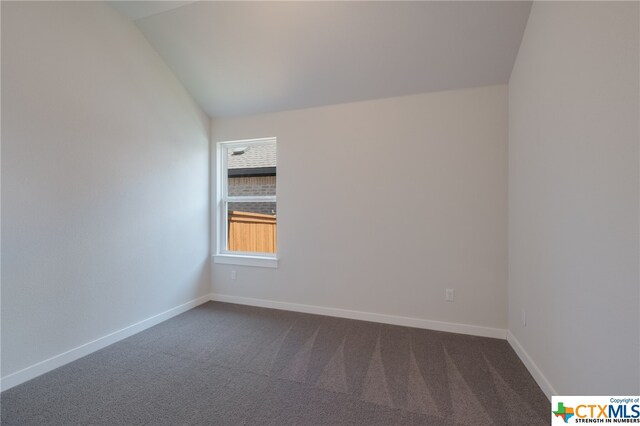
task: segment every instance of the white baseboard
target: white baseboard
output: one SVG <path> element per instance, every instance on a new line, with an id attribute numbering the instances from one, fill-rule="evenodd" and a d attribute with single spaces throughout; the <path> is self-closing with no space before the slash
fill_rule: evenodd
<path id="1" fill-rule="evenodd" d="M 73 361 L 133 335 L 202 304 L 211 300 L 211 295 L 205 295 L 141 321 L 97 339 L 55 356 L 8 375 L 0 379 L 0 390 L 3 391 L 27 381 Z"/>
<path id="2" fill-rule="evenodd" d="M 200 297 L 97 339 L 8 375 L 0 379 L 0 390 L 3 391 L 27 381 L 133 335 L 189 310 L 210 300 L 238 304 L 300 312 L 404 326 L 478 336 L 502 339 L 507 339 L 547 396 L 556 394 L 553 388 L 513 335 L 505 329 L 406 317 L 318 306 L 226 295 L 212 293 Z"/>
<path id="3" fill-rule="evenodd" d="M 478 336 L 505 339 L 507 331 L 503 329 L 487 327 L 414 318 L 334 308 L 285 302 L 211 293 L 211 300 L 230 303 L 277 309 L 337 317 L 419 328 Z"/>
<path id="4" fill-rule="evenodd" d="M 558 395 L 558 393 L 537 365 L 525 350 L 520 343 L 508 329 L 507 334 L 507 340 L 516 353 L 549 400 L 551 400 L 551 396 Z"/>

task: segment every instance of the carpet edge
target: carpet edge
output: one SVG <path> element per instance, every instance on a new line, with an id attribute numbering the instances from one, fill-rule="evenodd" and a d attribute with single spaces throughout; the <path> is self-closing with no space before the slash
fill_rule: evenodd
<path id="1" fill-rule="evenodd" d="M 319 306 L 252 298 L 214 293 L 211 293 L 211 300 L 216 301 L 244 305 L 276 309 L 335 317 L 359 320 L 425 329 L 500 339 L 505 340 L 507 336 L 507 329 L 473 325 L 399 316 Z"/>

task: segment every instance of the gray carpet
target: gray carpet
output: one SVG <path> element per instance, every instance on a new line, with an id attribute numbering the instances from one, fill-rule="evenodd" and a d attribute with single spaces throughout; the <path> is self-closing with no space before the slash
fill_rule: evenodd
<path id="1" fill-rule="evenodd" d="M 275 425 L 489 425 L 541 425 L 550 423 L 550 404 L 506 341 L 493 339 L 214 302 L 210 302 L 138 334 L 2 393 L 0 406 L 2 425 L 60 425 L 91 424 L 115 425 L 246 424 Z"/>

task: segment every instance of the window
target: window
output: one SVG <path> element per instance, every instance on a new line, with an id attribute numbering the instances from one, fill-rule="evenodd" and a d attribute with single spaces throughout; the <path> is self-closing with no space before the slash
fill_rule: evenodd
<path id="1" fill-rule="evenodd" d="M 277 231 L 276 174 L 277 155 L 275 138 L 222 142 L 218 143 L 217 156 L 218 175 L 217 180 L 217 252 L 214 258 L 216 263 L 223 263 L 273 267 L 277 267 Z"/>

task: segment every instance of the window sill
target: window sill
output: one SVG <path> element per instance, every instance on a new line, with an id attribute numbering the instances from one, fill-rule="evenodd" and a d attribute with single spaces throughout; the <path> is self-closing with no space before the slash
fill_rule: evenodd
<path id="1" fill-rule="evenodd" d="M 213 256 L 214 259 L 214 263 L 221 264 L 261 267 L 274 268 L 278 268 L 278 257 L 272 257 L 252 256 L 242 255 L 219 254 Z"/>

